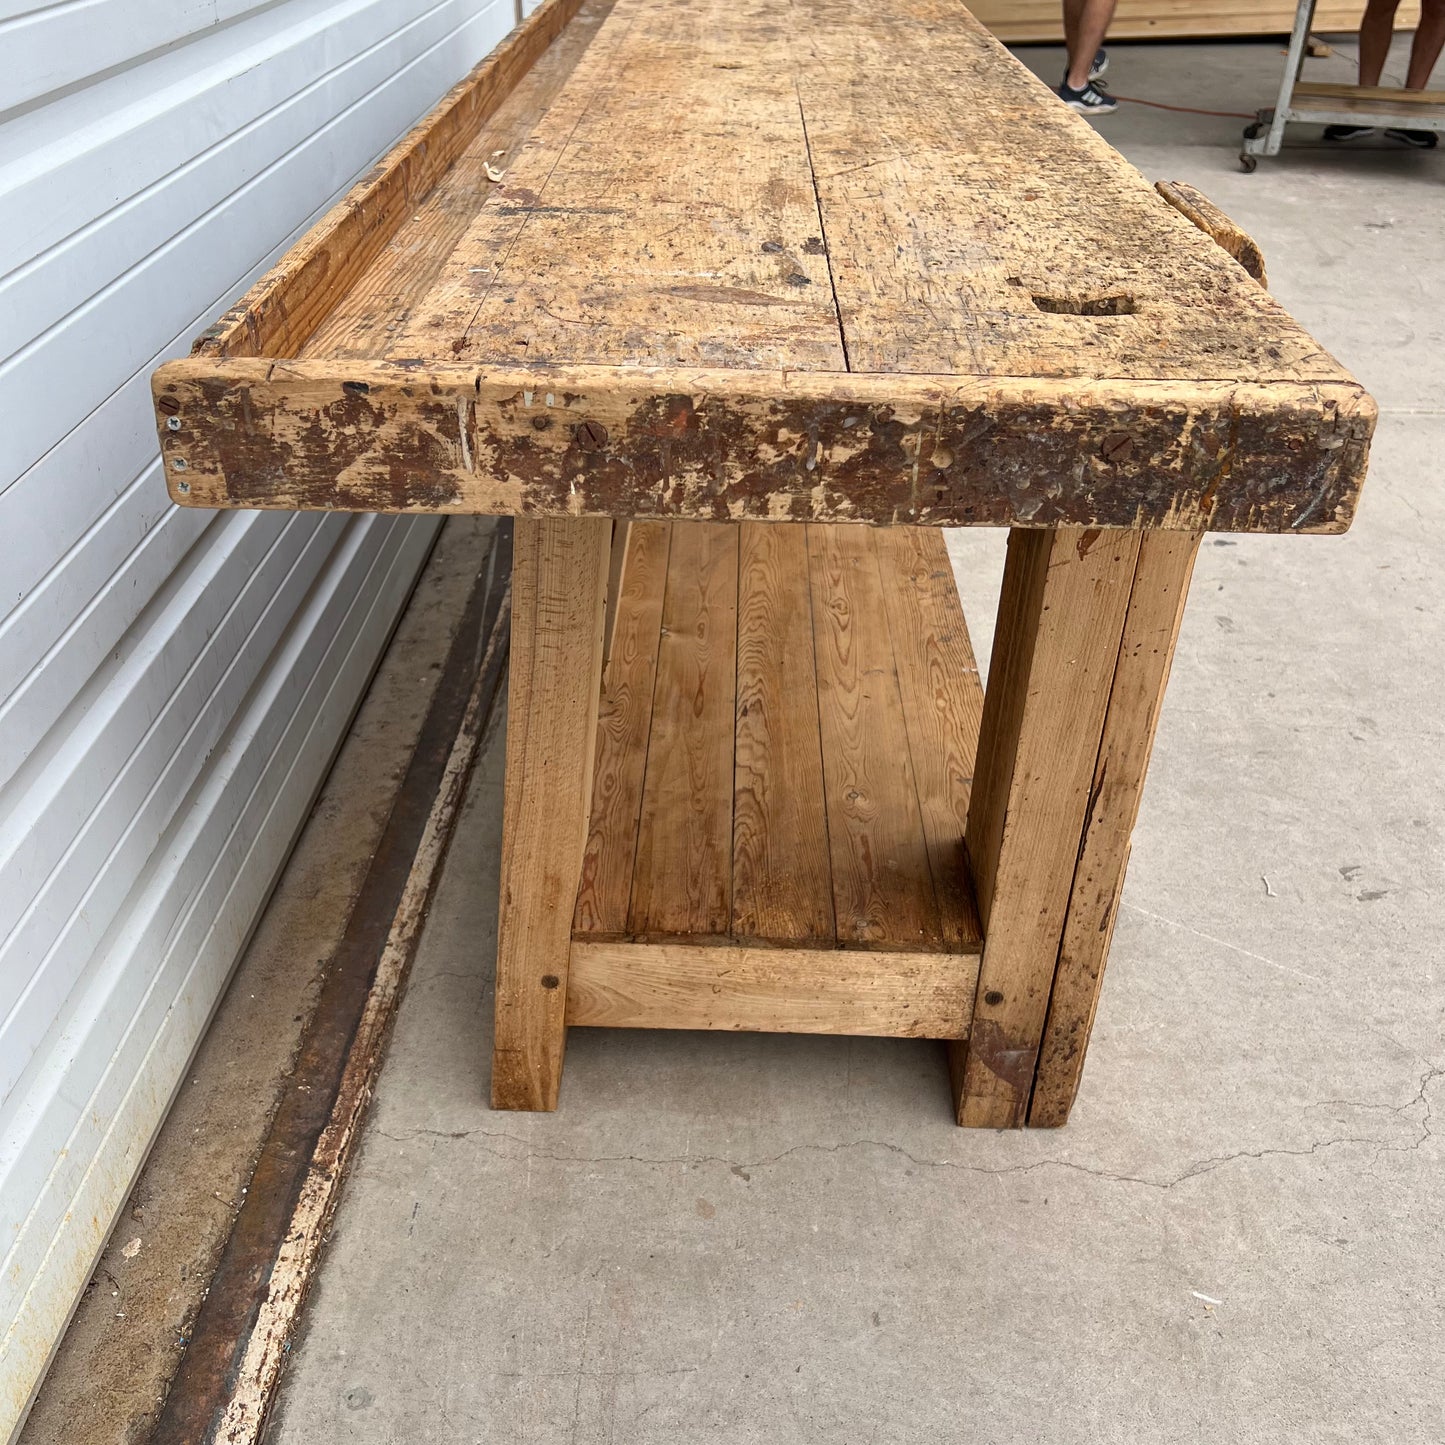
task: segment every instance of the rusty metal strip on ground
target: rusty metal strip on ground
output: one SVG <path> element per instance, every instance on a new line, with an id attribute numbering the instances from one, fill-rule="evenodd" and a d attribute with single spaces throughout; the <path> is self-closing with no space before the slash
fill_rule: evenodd
<path id="1" fill-rule="evenodd" d="M 299 1312 L 382 1057 L 384 1045 L 482 732 L 496 695 L 507 652 L 512 529 L 509 521 L 497 527 L 489 554 L 467 603 L 409 766 L 305 1032 L 292 1074 L 151 1440 L 151 1445 L 237 1445 L 258 1439 L 279 1375 L 289 1335 Z"/>

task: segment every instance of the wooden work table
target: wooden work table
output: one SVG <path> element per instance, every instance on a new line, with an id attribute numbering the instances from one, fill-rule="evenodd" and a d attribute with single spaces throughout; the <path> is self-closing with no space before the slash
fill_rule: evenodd
<path id="1" fill-rule="evenodd" d="M 1062 1124 L 1077 1086 L 1145 770 L 1194 557 L 1202 531 L 1341 532 L 1350 524 L 1375 413 L 1364 391 L 1268 296 L 1253 243 L 1187 186 L 1158 193 L 950 0 L 818 0 L 794 6 L 746 0 L 549 0 L 216 327 L 154 379 L 171 495 L 185 505 L 511 514 L 517 516 L 493 1100 L 500 1108 L 555 1108 L 568 1025 L 842 1032 L 948 1039 L 960 1123 Z M 986 698 L 938 528 L 951 524 L 1012 528 Z"/>

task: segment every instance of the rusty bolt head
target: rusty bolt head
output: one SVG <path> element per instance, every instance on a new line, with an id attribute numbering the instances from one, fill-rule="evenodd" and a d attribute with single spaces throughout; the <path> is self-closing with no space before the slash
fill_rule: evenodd
<path id="1" fill-rule="evenodd" d="M 579 447 L 587 451 L 597 451 L 607 444 L 608 437 L 607 429 L 602 424 L 594 421 L 583 421 L 576 426 L 574 435 Z"/>
<path id="2" fill-rule="evenodd" d="M 173 415 L 180 411 L 180 403 L 174 396 L 164 395 L 157 399 L 156 404 L 158 410 L 167 415 Z"/>
<path id="3" fill-rule="evenodd" d="M 557 989 L 560 985 L 560 980 L 557 975 L 548 974 L 541 977 L 541 984 L 544 989 L 553 990 Z"/>
<path id="4" fill-rule="evenodd" d="M 538 413 L 531 418 L 531 424 L 535 430 L 542 431 L 548 429 L 551 425 L 551 420 L 548 416 Z"/>
<path id="5" fill-rule="evenodd" d="M 1121 463 L 1128 460 L 1134 450 L 1134 439 L 1127 432 L 1117 431 L 1105 436 L 1101 445 L 1101 453 L 1104 459 L 1111 463 Z"/>
<path id="6" fill-rule="evenodd" d="M 996 1007 L 1000 1005 L 1004 1002 L 1004 997 L 1003 993 L 997 990 L 990 990 L 985 994 L 984 999 L 985 1003 L 991 1007 Z"/>

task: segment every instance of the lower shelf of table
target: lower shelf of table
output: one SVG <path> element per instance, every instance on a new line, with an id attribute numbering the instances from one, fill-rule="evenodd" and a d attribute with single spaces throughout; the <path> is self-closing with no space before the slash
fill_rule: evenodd
<path id="1" fill-rule="evenodd" d="M 942 534 L 933 529 L 767 524 L 634 523 L 630 529 L 600 710 L 590 827 L 576 908 L 567 1013 L 569 1024 L 965 1036 L 972 1006 L 982 936 L 962 842 L 983 700 L 978 675 Z"/>

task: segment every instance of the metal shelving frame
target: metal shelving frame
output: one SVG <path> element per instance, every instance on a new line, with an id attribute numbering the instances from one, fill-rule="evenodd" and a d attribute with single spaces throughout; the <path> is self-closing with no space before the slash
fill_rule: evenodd
<path id="1" fill-rule="evenodd" d="M 1239 161 L 1246 173 L 1255 171 L 1258 157 L 1279 155 L 1286 125 L 1301 123 L 1328 125 L 1338 124 L 1390 128 L 1405 128 L 1445 134 L 1445 105 L 1428 104 L 1417 100 L 1383 100 L 1368 92 L 1354 97 L 1309 97 L 1303 105 L 1295 103 L 1316 7 L 1316 0 L 1299 0 L 1276 106 L 1258 112 L 1258 119 L 1245 128 Z"/>

